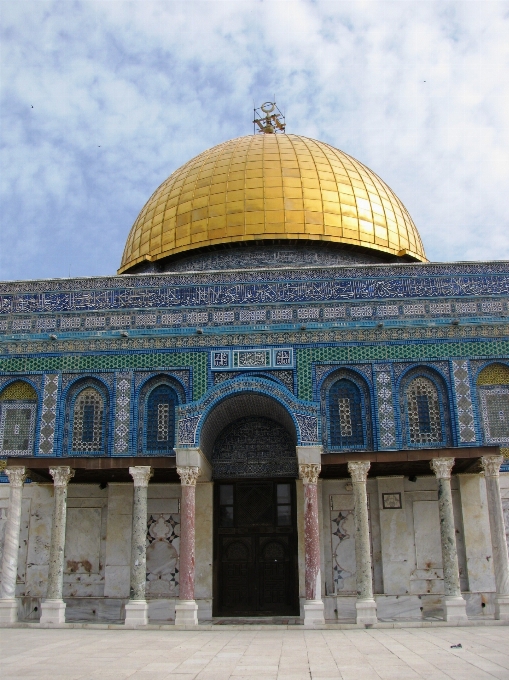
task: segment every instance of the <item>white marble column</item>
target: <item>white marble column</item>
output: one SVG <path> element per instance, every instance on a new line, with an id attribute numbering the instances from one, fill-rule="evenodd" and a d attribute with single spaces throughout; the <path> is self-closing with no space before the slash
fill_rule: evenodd
<path id="1" fill-rule="evenodd" d="M 321 576 L 320 537 L 318 503 L 318 477 L 322 466 L 317 463 L 300 463 L 299 468 L 299 475 L 302 480 L 304 489 L 304 522 L 305 556 L 305 584 L 304 625 L 309 626 L 323 625 L 325 621 L 324 616 L 324 605 L 321 593 Z"/>
<path id="2" fill-rule="evenodd" d="M 351 475 L 354 499 L 355 546 L 356 562 L 356 579 L 357 593 L 356 610 L 357 614 L 356 619 L 357 624 L 377 624 L 377 606 L 373 595 L 372 576 L 372 569 L 368 512 L 367 483 L 367 476 L 370 466 L 370 461 L 349 461 L 348 470 Z"/>
<path id="3" fill-rule="evenodd" d="M 179 567 L 179 601 L 176 605 L 175 625 L 198 625 L 198 606 L 195 600 L 195 523 L 196 501 L 196 485 L 201 469 L 197 466 L 186 466 L 176 468 L 181 480 L 182 493 L 181 500 L 181 511 L 180 515 L 181 525 Z"/>
<path id="4" fill-rule="evenodd" d="M 503 456 L 484 456 L 481 460 L 485 475 L 489 517 L 493 555 L 493 563 L 496 587 L 495 614 L 495 619 L 509 620 L 509 561 L 501 496 L 500 492 L 499 473 L 500 467 L 503 461 Z"/>
<path id="5" fill-rule="evenodd" d="M 26 467 L 8 467 L 4 470 L 9 479 L 10 494 L 3 550 L 0 597 L 0 623 L 13 623 L 17 621 L 17 602 L 15 597 L 18 562 L 23 487 L 26 476 Z"/>
<path id="6" fill-rule="evenodd" d="M 459 570 L 456 542 L 456 537 L 451 488 L 451 473 L 454 463 L 454 458 L 436 458 L 431 461 L 430 465 L 437 478 L 441 541 L 442 561 L 444 577 L 444 620 L 449 621 L 467 621 L 466 602 L 461 594 Z"/>
<path id="7" fill-rule="evenodd" d="M 49 564 L 47 594 L 41 605 L 40 624 L 65 624 L 65 610 L 66 606 L 63 600 L 63 580 L 66 522 L 67 500 L 68 485 L 75 471 L 68 466 L 49 468 L 54 481 L 54 505 Z"/>
<path id="8" fill-rule="evenodd" d="M 147 529 L 147 498 L 149 481 L 152 475 L 152 470 L 150 466 L 129 467 L 129 472 L 134 481 L 133 514 L 132 523 L 131 558 L 130 591 L 130 600 L 125 607 L 125 626 L 132 627 L 148 624 L 148 604 L 145 597 L 146 583 L 146 551 Z"/>

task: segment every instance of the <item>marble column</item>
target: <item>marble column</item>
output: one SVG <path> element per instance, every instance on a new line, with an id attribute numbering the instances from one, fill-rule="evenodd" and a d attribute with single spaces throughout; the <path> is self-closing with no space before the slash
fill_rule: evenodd
<path id="1" fill-rule="evenodd" d="M 41 605 L 40 624 L 65 624 L 65 610 L 66 606 L 63 600 L 63 580 L 66 522 L 67 500 L 68 485 L 74 474 L 74 470 L 69 467 L 63 466 L 48 469 L 54 480 L 54 505 L 49 563 L 47 594 Z"/>
<path id="2" fill-rule="evenodd" d="M 377 624 L 377 606 L 373 595 L 372 576 L 372 566 L 370 544 L 367 489 L 367 476 L 370 466 L 370 461 L 349 461 L 348 470 L 351 476 L 353 489 L 354 501 L 355 542 L 357 599 L 356 604 L 356 623 L 364 625 Z"/>
<path id="3" fill-rule="evenodd" d="M 148 624 L 148 604 L 145 597 L 146 583 L 146 551 L 147 529 L 147 498 L 149 481 L 152 475 L 152 470 L 150 466 L 129 467 L 129 472 L 133 479 L 134 483 L 131 552 L 130 600 L 125 607 L 125 626 L 132 627 Z"/>
<path id="4" fill-rule="evenodd" d="M 509 620 L 509 560 L 501 496 L 500 492 L 499 473 L 500 467 L 503 461 L 503 456 L 484 456 L 481 460 L 485 476 L 489 518 L 493 553 L 493 564 L 495 576 L 496 591 L 495 606 L 495 619 Z"/>
<path id="5" fill-rule="evenodd" d="M 437 479 L 442 559 L 444 578 L 444 620 L 449 621 L 467 621 L 466 602 L 461 594 L 459 570 L 456 543 L 456 537 L 451 488 L 451 473 L 454 463 L 454 458 L 436 458 L 431 461 L 430 465 Z"/>
<path id="6" fill-rule="evenodd" d="M 318 478 L 321 468 L 320 464 L 305 463 L 299 465 L 299 475 L 302 480 L 304 489 L 304 515 L 305 559 L 305 585 L 304 626 L 311 626 L 321 625 L 325 623 L 324 614 L 324 605 L 321 594 L 321 574 L 320 541 L 318 502 Z"/>
<path id="7" fill-rule="evenodd" d="M 23 486 L 26 476 L 26 467 L 7 467 L 4 471 L 8 477 L 10 493 L 7 520 L 5 530 L 1 575 L 0 602 L 0 623 L 13 623 L 17 621 L 17 603 L 15 594 L 18 565 L 19 539 L 21 520 Z"/>
<path id="8" fill-rule="evenodd" d="M 179 567 L 179 601 L 176 606 L 175 625 L 198 625 L 198 606 L 195 600 L 195 513 L 196 485 L 201 469 L 197 466 L 176 467 L 181 480 L 181 510 L 180 515 L 181 523 Z"/>

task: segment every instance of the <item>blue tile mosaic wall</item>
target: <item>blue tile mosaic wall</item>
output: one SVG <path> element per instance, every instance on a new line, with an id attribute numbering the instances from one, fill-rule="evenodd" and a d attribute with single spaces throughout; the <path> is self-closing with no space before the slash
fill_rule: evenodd
<path id="1" fill-rule="evenodd" d="M 408 408 L 402 382 L 408 371 L 440 374 L 440 412 L 444 425 L 443 445 L 474 446 L 486 440 L 480 415 L 483 411 L 473 384 L 471 361 L 509 358 L 508 302 L 509 290 L 509 263 L 469 263 L 314 267 L 301 269 L 159 274 L 67 280 L 0 283 L 0 386 L 12 376 L 28 376 L 41 396 L 32 446 L 37 456 L 68 455 L 72 425 L 71 393 L 76 379 L 101 382 L 105 396 L 104 448 L 97 455 L 144 455 L 148 449 L 143 443 L 152 406 L 147 407 L 145 386 L 164 374 L 177 390 L 178 416 L 175 426 L 179 445 L 198 446 L 202 420 L 224 395 L 244 390 L 262 392 L 280 401 L 291 414 L 301 443 L 322 443 L 327 450 L 344 450 L 346 432 L 351 426 L 353 440 L 345 447 L 390 450 L 408 446 Z M 335 372 L 352 370 L 363 386 L 359 398 L 331 393 Z M 350 425 L 345 410 L 341 429 L 339 400 L 350 399 Z M 338 405 L 337 422 L 324 413 L 323 403 Z M 356 424 L 364 422 L 363 443 Z"/>

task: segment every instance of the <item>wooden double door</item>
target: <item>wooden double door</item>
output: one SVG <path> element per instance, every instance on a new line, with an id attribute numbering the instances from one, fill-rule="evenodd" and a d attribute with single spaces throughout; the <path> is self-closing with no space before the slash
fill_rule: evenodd
<path id="1" fill-rule="evenodd" d="M 299 614 L 297 544 L 295 497 L 295 480 L 250 480 L 218 482 L 215 486 L 214 535 L 214 616 L 295 616 Z"/>

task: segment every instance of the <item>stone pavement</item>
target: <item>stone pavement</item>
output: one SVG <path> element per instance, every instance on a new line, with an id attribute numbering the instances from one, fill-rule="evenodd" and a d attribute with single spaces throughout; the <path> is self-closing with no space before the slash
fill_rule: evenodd
<path id="1" fill-rule="evenodd" d="M 408 680 L 424 678 L 428 680 L 509 680 L 509 627 L 412 628 L 357 630 L 250 630 L 176 631 L 73 629 L 0 629 L 0 679 L 5 680 L 82 680 L 133 680 L 283 680 Z M 463 648 L 450 648 L 460 642 Z"/>

